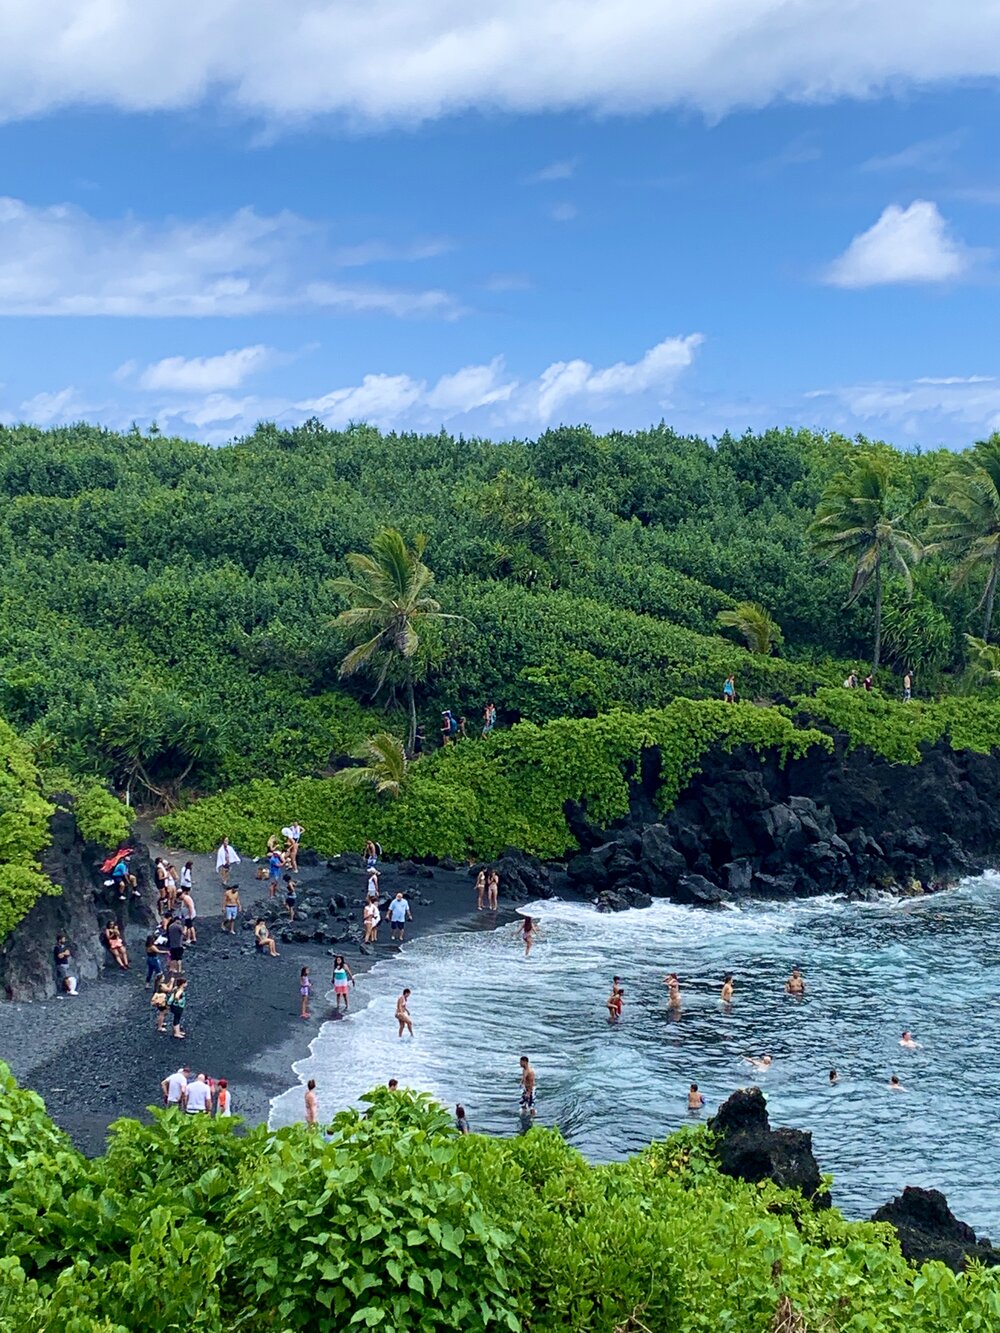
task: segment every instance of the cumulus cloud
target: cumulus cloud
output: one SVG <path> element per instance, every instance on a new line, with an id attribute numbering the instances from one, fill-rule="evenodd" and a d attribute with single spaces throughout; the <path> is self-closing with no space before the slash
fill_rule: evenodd
<path id="1" fill-rule="evenodd" d="M 846 251 L 827 269 L 826 280 L 829 284 L 849 288 L 863 288 L 883 284 L 944 282 L 962 277 L 971 266 L 973 254 L 952 236 L 935 203 L 917 199 L 906 208 L 893 204 L 886 208 L 874 225 L 854 238 Z"/>
<path id="2" fill-rule="evenodd" d="M 79 421 L 97 409 L 82 398 L 74 387 L 69 386 L 57 391 L 41 392 L 21 403 L 17 419 L 44 427 Z"/>
<path id="3" fill-rule="evenodd" d="M 32 116 L 66 105 L 101 105 L 143 111 L 189 107 L 216 95 L 244 113 L 282 121 L 336 112 L 365 122 L 426 119 L 469 108 L 530 112 L 579 108 L 618 113 L 692 105 L 714 116 L 739 106 L 759 107 L 778 100 L 824 101 L 961 78 L 995 78 L 1000 71 L 1000 10 L 979 0 L 803 0 L 791 6 L 784 0 L 618 0 L 482 0 L 470 7 L 451 0 L 366 0 L 284 0 L 163 0 L 110 4 L 105 0 L 4 0 L 4 39 L 0 49 L 0 119 Z"/>
<path id="4" fill-rule="evenodd" d="M 180 356 L 168 357 L 146 367 L 139 378 L 139 386 L 145 390 L 213 393 L 237 388 L 249 377 L 270 365 L 274 359 L 273 350 L 263 345 L 230 350 L 217 356 L 186 358 Z"/>
<path id="5" fill-rule="evenodd" d="M 539 429 L 562 417 L 581 419 L 607 409 L 620 410 L 629 399 L 643 419 L 659 412 L 681 374 L 692 365 L 702 335 L 666 338 L 634 362 L 621 361 L 601 368 L 581 359 L 552 363 L 534 378 L 519 380 L 508 372 L 504 359 L 498 356 L 486 363 L 470 364 L 430 380 L 403 373 L 369 373 L 357 383 L 299 400 L 253 396 L 238 397 L 223 391 L 187 396 L 167 383 L 160 386 L 155 403 L 145 402 L 143 411 L 121 410 L 120 419 L 155 420 L 181 432 L 192 429 L 202 438 L 214 442 L 252 428 L 260 418 L 293 424 L 313 415 L 335 429 L 354 421 L 367 421 L 384 428 L 432 429 L 446 421 L 493 434 L 524 427 Z M 184 367 L 225 361 L 222 356 L 186 361 Z"/>
<path id="6" fill-rule="evenodd" d="M 911 380 L 877 381 L 817 390 L 806 396 L 820 408 L 828 424 L 847 429 L 868 428 L 903 434 L 928 443 L 943 438 L 955 438 L 957 426 L 965 440 L 1000 430 L 1000 378 L 987 375 L 964 375 L 923 376 Z"/>
<path id="7" fill-rule="evenodd" d="M 550 210 L 549 214 L 553 221 L 560 222 L 568 222 L 573 220 L 577 217 L 578 211 L 576 205 L 571 202 L 565 201 L 556 204 Z"/>
<path id="8" fill-rule="evenodd" d="M 302 309 L 336 312 L 374 311 L 391 315 L 453 317 L 462 309 L 454 298 L 442 290 L 413 291 L 371 284 L 351 284 L 337 276 L 335 257 L 326 257 L 324 230 L 289 212 L 265 216 L 248 207 L 223 218 L 150 222 L 128 217 L 104 221 L 70 205 L 38 207 L 13 198 L 0 198 L 0 315 L 168 317 L 237 316 Z"/>

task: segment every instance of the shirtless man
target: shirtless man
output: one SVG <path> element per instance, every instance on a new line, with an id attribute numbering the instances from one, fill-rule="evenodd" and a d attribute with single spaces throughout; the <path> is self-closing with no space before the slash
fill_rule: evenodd
<path id="1" fill-rule="evenodd" d="M 690 1085 L 687 1101 L 687 1106 L 689 1111 L 696 1111 L 702 1109 L 705 1104 L 704 1097 L 700 1092 L 696 1083 Z"/>
<path id="2" fill-rule="evenodd" d="M 733 996 L 733 977 L 732 973 L 725 973 L 722 988 L 720 994 L 721 1001 L 725 1004 L 731 1003 Z"/>
<path id="3" fill-rule="evenodd" d="M 919 1048 L 919 1043 L 913 1037 L 910 1030 L 905 1030 L 902 1035 L 899 1044 L 903 1049 L 914 1050 Z"/>
<path id="4" fill-rule="evenodd" d="M 765 1054 L 761 1058 L 747 1057 L 745 1061 L 758 1070 L 763 1072 L 768 1070 L 773 1065 L 773 1057 L 769 1054 Z"/>
<path id="5" fill-rule="evenodd" d="M 519 1061 L 521 1069 L 521 1090 L 520 1106 L 522 1115 L 536 1116 L 535 1100 L 536 1082 L 536 1074 L 527 1056 L 521 1056 Z"/>
<path id="6" fill-rule="evenodd" d="M 795 966 L 792 970 L 791 975 L 785 985 L 785 993 L 794 996 L 804 996 L 806 988 L 805 982 L 801 974 L 799 966 Z"/>
<path id="7" fill-rule="evenodd" d="M 890 1079 L 889 1086 L 890 1090 L 905 1092 L 905 1088 L 900 1083 L 898 1076 L 892 1075 Z"/>
<path id="8" fill-rule="evenodd" d="M 410 988 L 405 988 L 397 999 L 395 1011 L 395 1016 L 399 1025 L 399 1039 L 403 1037 L 405 1032 L 409 1031 L 411 1039 L 414 1035 L 413 1026 L 408 1007 L 408 1000 L 411 993 Z"/>
<path id="9" fill-rule="evenodd" d="M 664 978 L 664 983 L 668 988 L 668 1001 L 669 1007 L 673 1010 L 679 1010 L 681 1007 L 681 998 L 679 986 L 679 979 L 674 972 Z"/>
<path id="10" fill-rule="evenodd" d="M 318 1098 L 315 1090 L 316 1084 L 315 1079 L 309 1079 L 307 1085 L 307 1087 L 304 1098 L 305 1106 L 305 1119 L 308 1126 L 316 1125 L 318 1122 Z"/>
<path id="11" fill-rule="evenodd" d="M 612 989 L 606 1004 L 609 1014 L 610 1021 L 614 1022 L 620 1020 L 622 1013 L 624 992 L 618 983 L 620 978 L 616 977 L 613 980 Z"/>
<path id="12" fill-rule="evenodd" d="M 222 901 L 222 908 L 223 920 L 220 929 L 231 934 L 236 934 L 236 920 L 241 907 L 239 891 L 235 886 L 229 885 L 224 890 Z"/>

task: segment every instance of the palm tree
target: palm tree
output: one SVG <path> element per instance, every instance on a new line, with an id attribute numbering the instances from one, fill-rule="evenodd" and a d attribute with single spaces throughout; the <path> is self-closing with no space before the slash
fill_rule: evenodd
<path id="1" fill-rule="evenodd" d="M 968 655 L 968 670 L 970 681 L 973 685 L 993 684 L 1000 683 L 1000 646 L 987 644 L 983 639 L 966 634 L 965 639 Z"/>
<path id="2" fill-rule="evenodd" d="M 722 627 L 735 629 L 744 640 L 751 653 L 769 655 L 783 643 L 783 635 L 779 626 L 762 606 L 753 602 L 740 602 L 734 608 L 721 611 L 716 616 L 717 623 Z"/>
<path id="3" fill-rule="evenodd" d="M 935 488 L 930 511 L 929 535 L 933 543 L 931 549 L 949 551 L 960 557 L 953 578 L 956 585 L 964 584 L 978 573 L 985 573 L 985 583 L 979 605 L 983 612 L 982 639 L 988 643 L 1000 568 L 1000 434 L 995 434 L 988 440 L 979 442 L 970 455 L 944 476 Z"/>
<path id="4" fill-rule="evenodd" d="M 411 549 L 397 529 L 389 528 L 379 531 L 372 542 L 372 555 L 352 553 L 345 557 L 354 577 L 333 579 L 332 588 L 352 604 L 337 616 L 334 623 L 347 629 L 357 643 L 341 662 L 340 674 L 343 678 L 363 669 L 373 669 L 380 690 L 391 670 L 402 667 L 407 693 L 410 723 L 408 744 L 412 750 L 416 729 L 413 659 L 420 645 L 419 626 L 458 617 L 443 615 L 438 602 L 428 594 L 435 577 L 422 558 L 427 538 L 418 534 Z"/>
<path id="5" fill-rule="evenodd" d="M 881 654 L 883 577 L 886 566 L 894 567 L 902 576 L 908 591 L 912 593 L 912 577 L 909 566 L 920 558 L 922 551 L 919 541 L 901 527 L 902 517 L 892 515 L 889 472 L 885 460 L 870 455 L 859 458 L 850 470 L 836 474 L 827 486 L 808 532 L 815 550 L 832 560 L 850 561 L 853 565 L 852 583 L 845 607 L 852 605 L 871 582 L 875 587 L 875 629 L 872 666 L 878 668 Z"/>
<path id="6" fill-rule="evenodd" d="M 389 733 L 381 732 L 367 739 L 357 756 L 368 761 L 364 767 L 353 767 L 340 770 L 336 775 L 338 779 L 351 786 L 372 785 L 377 795 L 387 795 L 394 798 L 399 796 L 405 783 L 408 767 L 408 761 L 405 750 L 399 738 Z"/>

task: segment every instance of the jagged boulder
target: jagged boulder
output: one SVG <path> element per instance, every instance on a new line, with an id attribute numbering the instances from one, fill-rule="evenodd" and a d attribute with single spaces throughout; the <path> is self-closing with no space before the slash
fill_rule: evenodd
<path id="1" fill-rule="evenodd" d="M 1000 1266 L 1000 1251 L 994 1248 L 988 1238 L 978 1238 L 972 1228 L 955 1217 L 948 1205 L 946 1197 L 939 1191 L 907 1186 L 900 1195 L 878 1209 L 872 1216 L 871 1221 L 890 1223 L 896 1230 L 903 1255 L 914 1264 L 938 1259 L 956 1271 L 962 1271 L 971 1259 L 989 1266 Z"/>
<path id="2" fill-rule="evenodd" d="M 688 867 L 685 857 L 674 845 L 670 830 L 664 824 L 654 824 L 646 828 L 642 834 L 640 848 L 640 863 L 646 883 L 653 894 L 669 894 L 676 885 L 679 878 L 687 872 Z"/>
<path id="3" fill-rule="evenodd" d="M 829 1193 L 822 1192 L 819 1166 L 812 1151 L 812 1136 L 808 1132 L 785 1128 L 771 1130 L 764 1097 L 760 1089 L 753 1087 L 734 1092 L 708 1122 L 710 1129 L 718 1136 L 716 1147 L 721 1171 L 730 1176 L 756 1183 L 768 1178 L 781 1187 L 798 1190 L 818 1207 L 830 1207 Z"/>

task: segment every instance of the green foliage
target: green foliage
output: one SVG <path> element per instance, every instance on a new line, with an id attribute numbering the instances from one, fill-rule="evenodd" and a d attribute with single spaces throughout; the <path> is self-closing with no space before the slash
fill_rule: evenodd
<path id="1" fill-rule="evenodd" d="M 745 641 L 750 653 L 769 655 L 780 647 L 784 638 L 779 626 L 764 608 L 753 602 L 741 602 L 733 608 L 720 611 L 715 618 L 720 626 L 736 630 Z"/>
<path id="2" fill-rule="evenodd" d="M 904 703 L 862 690 L 822 689 L 813 696 L 795 701 L 809 720 L 825 723 L 848 734 L 852 746 L 865 746 L 894 763 L 916 764 L 921 760 L 921 748 L 945 739 L 954 749 L 986 753 L 1000 748 L 1000 701 L 984 698 L 971 699 L 954 697 L 936 702 L 915 701 Z"/>
<path id="3" fill-rule="evenodd" d="M 958 1276 L 939 1263 L 907 1265 L 889 1226 L 846 1221 L 835 1209 L 816 1211 L 798 1194 L 721 1175 L 706 1130 L 691 1127 L 621 1163 L 591 1166 L 553 1130 L 536 1128 L 513 1140 L 456 1134 L 450 1117 L 424 1094 L 373 1092 L 367 1113 L 340 1112 L 326 1135 L 302 1126 L 237 1136 L 233 1123 L 158 1111 L 151 1125 L 118 1121 L 105 1157 L 87 1161 L 51 1125 L 37 1096 L 21 1091 L 0 1064 L 0 1331 L 6 1333 L 109 1333 L 244 1330 L 248 1333 L 330 1333 L 373 1327 L 387 1332 L 632 1333 L 773 1333 L 778 1309 L 797 1311 L 809 1329 L 856 1333 L 985 1333 L 1000 1321 L 1000 1274 L 979 1268 Z"/>
<path id="4" fill-rule="evenodd" d="M 368 836 L 377 839 L 389 855 L 410 856 L 492 857 L 513 844 L 541 856 L 559 857 L 576 846 L 564 815 L 567 800 L 583 806 L 594 821 L 605 826 L 628 812 L 628 772 L 636 773 L 643 751 L 656 746 L 660 757 L 660 803 L 667 810 L 697 771 L 701 756 L 714 744 L 729 749 L 745 744 L 761 752 L 776 750 L 783 759 L 805 753 L 812 745 L 830 746 L 829 738 L 814 730 L 798 729 L 782 709 L 679 699 L 661 709 L 638 714 L 612 712 L 593 718 L 556 720 L 541 727 L 526 722 L 484 740 L 462 741 L 410 765 L 399 799 L 386 804 L 364 786 L 347 787 L 342 780 L 303 779 L 279 785 L 255 782 L 203 800 L 160 821 L 165 838 L 198 851 L 214 846 L 224 831 L 239 845 L 260 848 L 294 809 L 307 831 L 308 842 L 326 855 L 361 846 Z"/>
<path id="5" fill-rule="evenodd" d="M 978 443 L 968 457 L 959 460 L 937 483 L 932 492 L 929 533 L 936 549 L 947 551 L 958 558 L 953 577 L 957 585 L 979 578 L 983 579 L 983 590 L 979 605 L 983 610 L 982 639 L 989 640 L 998 576 L 1000 576 L 1000 434 L 994 434 L 989 440 Z"/>
<path id="6" fill-rule="evenodd" d="M 85 839 L 103 848 L 116 849 L 124 844 L 130 836 L 133 817 L 133 812 L 103 784 L 96 780 L 76 780 L 69 788 L 74 798 L 72 808 L 80 832 Z M 49 776 L 48 785 L 53 785 Z M 59 790 L 67 790 L 62 785 Z"/>
<path id="7" fill-rule="evenodd" d="M 18 737 L 6 722 L 0 721 L 0 941 L 6 936 L 41 896 L 56 894 L 60 891 L 41 871 L 39 856 L 48 843 L 49 819 L 56 809 L 42 794 L 41 776 L 27 744 Z"/>
<path id="8" fill-rule="evenodd" d="M 370 786 L 377 796 L 399 797 L 405 784 L 408 770 L 408 761 L 404 746 L 399 738 L 389 733 L 382 732 L 370 737 L 356 756 L 366 761 L 363 766 L 342 769 L 336 776 L 340 781 L 350 786 Z"/>

